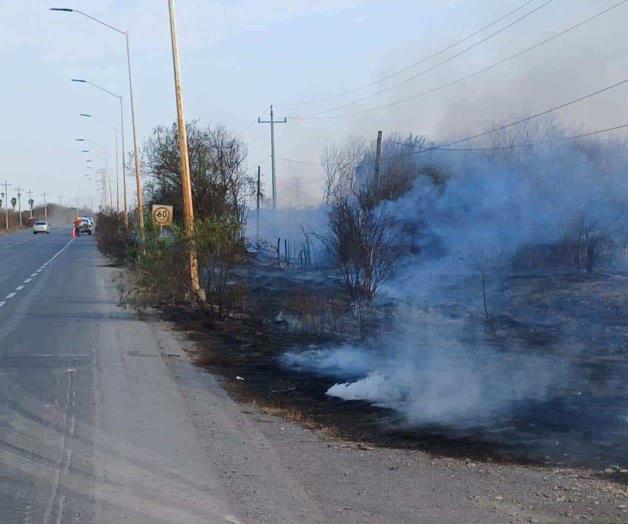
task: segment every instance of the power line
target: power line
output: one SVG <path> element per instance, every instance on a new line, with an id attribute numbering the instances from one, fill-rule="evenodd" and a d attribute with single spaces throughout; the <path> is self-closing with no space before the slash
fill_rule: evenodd
<path id="1" fill-rule="evenodd" d="M 236 133 L 236 137 L 243 134 L 250 129 L 253 125 L 257 123 L 257 119 L 254 119 L 244 128 L 240 131 Z"/>
<path id="2" fill-rule="evenodd" d="M 284 162 L 298 164 L 319 166 L 324 165 L 319 162 L 313 162 L 297 160 L 285 158 L 278 158 L 277 160 Z"/>
<path id="3" fill-rule="evenodd" d="M 314 104 L 342 97 L 380 83 L 399 75 L 432 59 L 457 46 L 511 16 L 536 0 L 528 0 L 516 8 L 480 28 L 468 35 L 444 47 L 432 54 L 397 71 L 391 73 L 377 80 L 372 81 L 357 87 L 332 95 L 300 102 L 280 105 L 281 108 L 294 107 Z"/>
<path id="4" fill-rule="evenodd" d="M 450 62 L 471 50 L 486 42 L 522 21 L 543 8 L 550 4 L 554 0 L 546 0 L 544 3 L 525 14 L 521 16 L 505 26 L 497 30 L 478 41 L 447 58 L 427 68 L 422 70 L 403 80 L 373 93 L 329 109 L 303 116 L 316 116 L 340 110 L 378 96 L 391 90 L 404 85 L 436 69 L 441 66 Z"/>
<path id="5" fill-rule="evenodd" d="M 559 110 L 606 92 L 623 85 L 628 84 L 628 79 L 623 80 L 600 89 L 564 103 L 515 121 L 490 129 L 486 131 L 465 137 L 442 145 L 425 148 L 420 150 L 385 158 L 386 159 L 393 159 L 441 149 L 445 150 L 451 146 L 466 142 L 478 138 L 518 125 Z"/>
<path id="6" fill-rule="evenodd" d="M 559 105 L 520 119 L 510 123 L 499 126 L 495 128 L 460 139 L 451 142 L 440 147 L 447 147 L 472 140 L 478 138 L 512 127 L 549 114 L 598 95 L 606 92 L 623 85 L 628 84 L 628 79 L 623 80 L 615 83 Z"/>
<path id="7" fill-rule="evenodd" d="M 512 55 L 457 79 L 414 95 L 385 104 L 368 108 L 358 111 L 336 115 L 316 116 L 295 116 L 290 118 L 301 120 L 312 120 L 342 118 L 364 114 L 402 104 L 439 91 L 460 83 L 502 65 L 507 62 L 549 43 L 582 26 L 620 7 L 628 2 L 628 0 L 621 0 L 621 1 L 569 27 Z"/>
<path id="8" fill-rule="evenodd" d="M 461 152 L 510 150 L 551 144 L 588 137 L 596 135 L 610 132 L 628 128 L 628 124 L 623 124 L 590 132 L 588 132 L 553 139 L 527 143 L 506 145 L 502 146 L 494 146 L 471 148 L 451 148 L 447 147 L 425 148 L 434 151 L 442 151 Z"/>
<path id="9" fill-rule="evenodd" d="M 522 149 L 525 148 L 546 145 L 579 139 L 624 129 L 628 129 L 628 123 L 611 127 L 548 140 L 518 144 L 513 144 L 502 146 L 492 146 L 472 148 L 455 148 L 444 146 L 438 146 L 423 148 L 413 152 L 406 154 L 385 157 L 381 160 L 390 160 L 422 153 L 435 151 L 440 152 L 444 151 L 449 152 L 486 152 L 502 150 Z M 293 159 L 281 158 L 279 160 L 286 162 L 319 166 L 324 166 L 325 164 L 313 162 L 308 162 Z M 399 142 L 391 142 L 400 145 L 407 145 Z"/>

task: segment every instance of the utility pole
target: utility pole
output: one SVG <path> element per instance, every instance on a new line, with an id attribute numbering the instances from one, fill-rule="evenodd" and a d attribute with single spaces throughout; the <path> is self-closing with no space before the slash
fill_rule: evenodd
<path id="1" fill-rule="evenodd" d="M 375 160 L 374 173 L 374 191 L 377 195 L 379 193 L 380 179 L 380 167 L 381 151 L 382 135 L 382 131 L 378 131 L 377 140 Z"/>
<path id="2" fill-rule="evenodd" d="M 59 208 L 63 207 L 62 206 L 62 195 L 58 195 L 59 203 Z"/>
<path id="3" fill-rule="evenodd" d="M 271 162 L 272 184 L 272 198 L 273 212 L 276 211 L 277 203 L 276 178 L 275 153 L 274 130 L 274 125 L 278 123 L 287 123 L 287 119 L 285 117 L 281 120 L 274 120 L 273 106 L 271 104 L 270 109 L 270 120 L 262 120 L 258 116 L 258 123 L 270 124 L 271 134 Z"/>
<path id="4" fill-rule="evenodd" d="M 44 216 L 44 217 L 46 221 L 48 217 L 47 210 L 47 203 L 46 199 L 47 193 L 45 192 L 42 193 L 43 198 Z"/>
<path id="5" fill-rule="evenodd" d="M 194 238 L 194 215 L 188 149 L 186 124 L 185 120 L 182 96 L 181 78 L 177 38 L 174 0 L 168 0 L 172 52 L 177 113 L 178 136 L 181 167 L 184 223 L 186 234 L 190 243 L 189 261 L 192 289 L 200 300 L 205 301 L 204 293 L 201 287 L 198 268 L 198 263 Z"/>
<path id="6" fill-rule="evenodd" d="M 9 226 L 9 208 L 8 210 L 9 200 L 8 188 L 12 184 L 8 184 L 8 180 L 5 179 L 4 185 L 4 189 L 3 198 L 5 201 L 5 228 L 8 232 Z"/>
<path id="7" fill-rule="evenodd" d="M 30 214 L 30 218 L 33 218 L 33 207 L 34 201 L 32 198 L 32 190 L 29 189 L 27 192 L 29 196 L 28 205 L 29 203 Z"/>
<path id="8" fill-rule="evenodd" d="M 17 190 L 18 205 L 19 223 L 20 227 L 22 227 L 22 221 L 21 202 L 21 192 L 22 188 L 19 186 L 18 185 Z"/>
<path id="9" fill-rule="evenodd" d="M 127 192 L 126 170 L 125 161 L 125 148 L 124 127 L 123 104 L 123 100 L 121 96 L 119 97 L 120 105 L 121 131 L 121 145 L 122 167 L 123 198 L 124 214 L 124 220 L 125 228 L 128 229 L 128 215 Z"/>
<path id="10" fill-rule="evenodd" d="M 256 243 L 257 249 L 259 252 L 259 241 L 260 219 L 260 207 L 261 185 L 261 167 L 262 166 L 258 165 L 257 174 L 257 196 L 256 201 L 257 199 L 256 218 Z"/>

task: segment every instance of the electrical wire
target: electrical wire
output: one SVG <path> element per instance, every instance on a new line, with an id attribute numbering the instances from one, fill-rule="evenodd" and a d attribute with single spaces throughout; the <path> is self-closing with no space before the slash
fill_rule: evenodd
<path id="1" fill-rule="evenodd" d="M 279 161 L 296 164 L 309 165 L 319 166 L 324 165 L 319 162 L 313 162 L 297 160 L 293 159 L 283 158 L 277 158 L 278 162 Z"/>
<path id="2" fill-rule="evenodd" d="M 537 0 L 527 0 L 516 8 L 478 29 L 466 36 L 444 47 L 432 54 L 397 71 L 391 73 L 381 78 L 336 94 L 316 99 L 307 100 L 300 102 L 285 104 L 281 104 L 277 107 L 295 107 L 320 103 L 342 97 L 362 90 L 368 87 L 378 84 L 403 73 L 427 62 L 432 59 L 437 57 L 449 50 L 474 37 L 491 27 L 511 16 Z"/>
<path id="3" fill-rule="evenodd" d="M 628 128 L 628 123 L 619 125 L 594 131 L 588 132 L 542 141 L 518 144 L 513 144 L 501 146 L 492 146 L 472 148 L 453 148 L 447 147 L 425 148 L 426 150 L 435 151 L 466 152 L 472 152 L 508 150 L 548 145 L 561 142 L 579 139 Z"/>
<path id="4" fill-rule="evenodd" d="M 452 141 L 444 145 L 421 149 L 421 151 L 409 153 L 411 155 L 421 152 L 425 152 L 442 148 L 446 148 L 478 138 L 489 135 L 532 120 L 549 114 L 575 104 L 624 85 L 628 84 L 628 79 L 623 80 L 615 83 L 564 103 L 526 117 L 488 130 L 483 132 Z M 407 154 L 399 156 L 407 156 Z"/>
<path id="5" fill-rule="evenodd" d="M 611 127 L 549 140 L 518 144 L 513 144 L 502 146 L 492 146 L 472 148 L 454 148 L 443 146 L 438 146 L 426 148 L 422 148 L 409 154 L 403 155 L 398 155 L 387 157 L 383 157 L 382 160 L 390 160 L 421 153 L 434 151 L 439 152 L 485 152 L 528 148 L 580 139 L 624 129 L 628 129 L 628 123 Z M 280 158 L 279 160 L 286 162 L 319 166 L 324 166 L 325 164 L 313 162 L 300 161 L 292 159 Z M 394 142 L 395 144 L 402 145 L 406 145 L 402 143 Z"/>
<path id="6" fill-rule="evenodd" d="M 337 111 L 375 97 L 404 85 L 450 62 L 471 50 L 488 41 L 527 18 L 538 11 L 550 4 L 554 0 L 546 0 L 543 4 L 526 13 L 505 26 L 497 30 L 478 41 L 447 58 L 427 68 L 422 70 L 403 80 L 373 93 L 335 107 L 306 115 L 303 116 L 310 117 L 317 116 Z"/>
<path id="7" fill-rule="evenodd" d="M 458 84 L 497 67 L 505 63 L 551 42 L 580 27 L 620 7 L 628 2 L 628 0 L 621 0 L 621 1 L 608 7 L 573 25 L 512 55 L 457 79 L 414 95 L 385 104 L 368 108 L 358 111 L 336 115 L 316 116 L 293 116 L 289 118 L 299 120 L 321 120 L 350 117 L 368 113 L 406 103 L 434 93 Z"/>

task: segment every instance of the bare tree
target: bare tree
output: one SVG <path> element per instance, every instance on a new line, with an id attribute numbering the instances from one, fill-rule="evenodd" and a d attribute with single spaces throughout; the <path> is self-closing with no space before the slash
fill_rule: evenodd
<path id="1" fill-rule="evenodd" d="M 610 232 L 611 227 L 600 220 L 588 218 L 586 211 L 580 211 L 567 225 L 563 245 L 573 266 L 588 273 L 592 273 L 595 267 L 603 260 L 610 257 L 617 245 Z"/>
<path id="2" fill-rule="evenodd" d="M 379 286 L 391 277 L 400 251 L 400 243 L 397 229 L 392 219 L 380 205 L 379 193 L 373 185 L 373 170 L 369 160 L 371 156 L 369 151 L 362 142 L 352 142 L 345 148 L 335 148 L 326 150 L 323 163 L 326 167 L 327 177 L 326 201 L 329 206 L 329 234 L 325 241 L 336 259 L 341 277 L 351 295 L 357 299 L 361 298 L 372 299 L 375 295 Z"/>
<path id="3" fill-rule="evenodd" d="M 365 141 L 359 140 L 352 140 L 345 147 L 340 147 L 333 145 L 324 149 L 321 159 L 321 162 L 325 170 L 326 178 L 324 193 L 324 203 L 329 203 L 342 194 L 350 192 L 355 183 L 356 167 L 363 163 L 368 151 Z"/>
<path id="4" fill-rule="evenodd" d="M 488 296 L 488 289 L 490 282 L 493 278 L 504 255 L 504 252 L 498 252 L 493 249 L 488 251 L 479 249 L 477 253 L 459 257 L 461 261 L 480 276 L 483 313 L 486 325 L 494 335 L 497 327 L 495 319 L 491 311 Z"/>

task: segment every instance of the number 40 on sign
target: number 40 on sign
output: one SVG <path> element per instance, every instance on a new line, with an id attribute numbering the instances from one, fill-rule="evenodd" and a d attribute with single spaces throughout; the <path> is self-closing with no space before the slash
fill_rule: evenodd
<path id="1" fill-rule="evenodd" d="M 152 219 L 155 224 L 162 227 L 170 226 L 172 224 L 173 212 L 173 206 L 157 204 L 152 204 Z"/>

